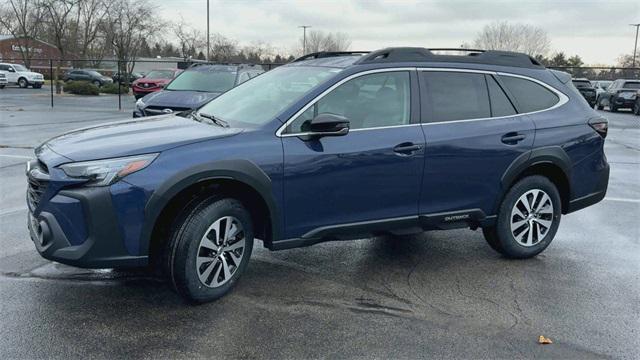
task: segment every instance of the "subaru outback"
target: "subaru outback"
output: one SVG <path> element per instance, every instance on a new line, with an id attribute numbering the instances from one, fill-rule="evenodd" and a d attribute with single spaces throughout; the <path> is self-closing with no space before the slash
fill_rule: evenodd
<path id="1" fill-rule="evenodd" d="M 318 53 L 305 56 L 239 85 L 190 113 L 163 115 L 76 130 L 50 140 L 37 148 L 27 167 L 30 236 L 40 254 L 48 259 L 80 267 L 105 268 L 160 266 L 179 294 L 194 302 L 212 301 L 230 291 L 246 269 L 256 238 L 272 251 L 307 246 L 330 240 L 344 240 L 382 234 L 408 234 L 437 229 L 481 228 L 488 245 L 507 258 L 531 258 L 546 249 L 555 237 L 562 216 L 599 202 L 605 196 L 610 170 L 603 149 L 609 123 L 591 109 L 566 73 L 549 70 L 525 54 L 495 51 L 471 51 L 459 54 L 419 48 L 390 48 L 368 53 Z"/>

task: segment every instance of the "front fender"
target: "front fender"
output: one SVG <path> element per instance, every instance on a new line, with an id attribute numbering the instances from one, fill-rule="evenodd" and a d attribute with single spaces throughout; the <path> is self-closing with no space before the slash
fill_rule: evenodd
<path id="1" fill-rule="evenodd" d="M 148 249 L 151 241 L 151 235 L 156 222 L 162 211 L 176 195 L 190 186 L 199 182 L 215 179 L 230 179 L 244 183 L 257 191 L 266 203 L 272 220 L 272 239 L 279 239 L 281 232 L 280 216 L 272 190 L 272 182 L 268 175 L 254 163 L 248 160 L 219 160 L 191 167 L 175 175 L 164 182 L 154 191 L 145 207 L 145 222 L 143 226 L 140 241 L 140 249 Z"/>

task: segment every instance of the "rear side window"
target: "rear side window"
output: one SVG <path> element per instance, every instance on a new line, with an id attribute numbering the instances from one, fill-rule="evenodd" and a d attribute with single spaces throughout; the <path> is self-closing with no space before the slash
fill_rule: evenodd
<path id="1" fill-rule="evenodd" d="M 551 91 L 538 83 L 528 80 L 511 76 L 500 76 L 500 78 L 514 98 L 517 103 L 518 109 L 520 113 L 524 113 L 538 111 L 550 108 L 557 104 L 559 101 L 559 97 Z"/>
<path id="2" fill-rule="evenodd" d="M 491 116 L 490 112 L 489 97 L 484 75 L 475 73 L 425 71 L 420 74 L 426 85 L 427 91 L 426 105 L 431 114 L 430 122 L 441 122 L 470 119 L 487 118 Z"/>
<path id="3" fill-rule="evenodd" d="M 516 111 L 514 107 L 506 95 L 503 90 L 497 82 L 492 76 L 488 75 L 486 77 L 487 81 L 487 85 L 489 92 L 491 111 L 492 116 L 495 117 L 515 115 Z"/>

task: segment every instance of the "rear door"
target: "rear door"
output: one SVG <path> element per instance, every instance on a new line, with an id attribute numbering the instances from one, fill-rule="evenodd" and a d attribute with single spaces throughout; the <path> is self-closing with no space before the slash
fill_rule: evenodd
<path id="1" fill-rule="evenodd" d="M 420 204 L 420 214 L 433 214 L 461 212 L 457 215 L 435 216 L 434 220 L 442 222 L 480 218 L 484 215 L 493 215 L 496 200 L 501 190 L 501 178 L 509 166 L 517 157 L 531 149 L 534 138 L 534 124 L 528 117 L 517 114 L 515 106 L 505 93 L 498 79 L 490 72 L 439 69 L 419 71 L 421 94 L 421 114 L 426 141 L 425 166 Z"/>

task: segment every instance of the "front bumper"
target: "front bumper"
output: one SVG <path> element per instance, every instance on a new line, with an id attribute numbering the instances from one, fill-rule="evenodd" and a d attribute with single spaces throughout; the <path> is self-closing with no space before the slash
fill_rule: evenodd
<path id="1" fill-rule="evenodd" d="M 630 99 L 619 97 L 615 97 L 614 99 L 614 103 L 616 107 L 621 108 L 633 108 L 635 102 L 635 98 Z"/>
<path id="2" fill-rule="evenodd" d="M 148 262 L 148 256 L 136 256 L 130 255 L 125 246 L 118 224 L 118 219 L 113 207 L 111 195 L 108 187 L 88 187 L 61 191 L 35 212 L 30 208 L 28 220 L 28 226 L 31 238 L 38 252 L 46 259 L 74 266 L 86 268 L 114 268 L 147 266 Z M 82 242 L 77 240 L 78 233 L 82 233 Z"/>

